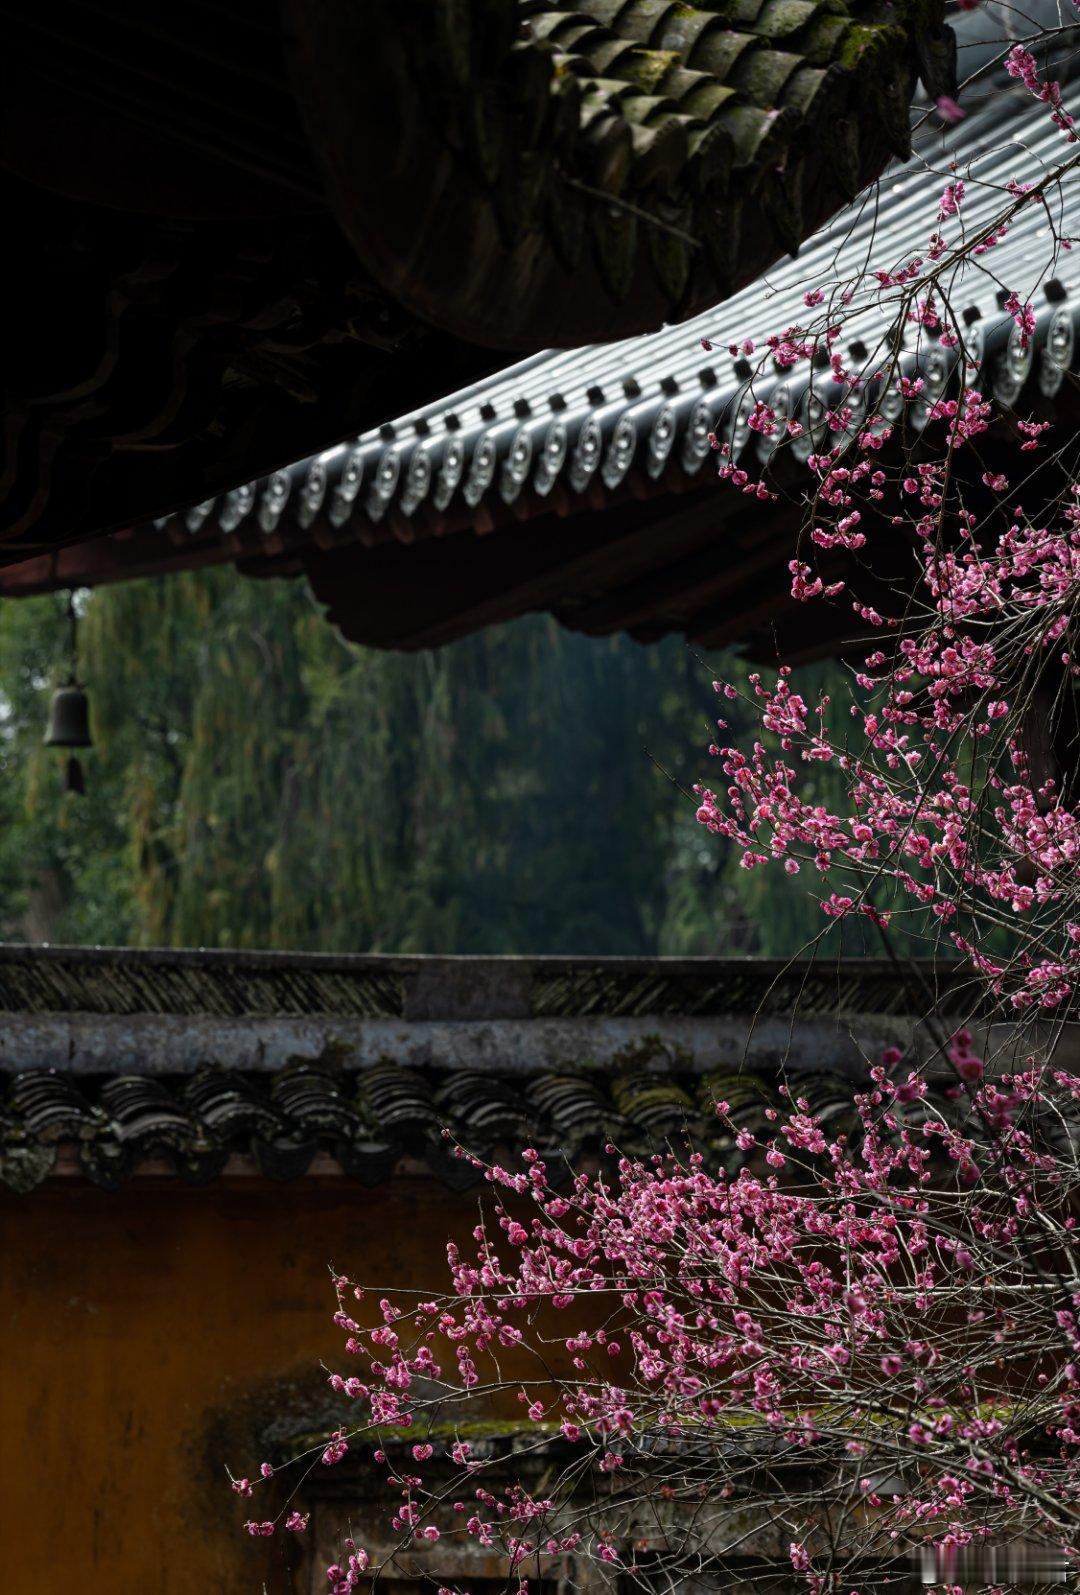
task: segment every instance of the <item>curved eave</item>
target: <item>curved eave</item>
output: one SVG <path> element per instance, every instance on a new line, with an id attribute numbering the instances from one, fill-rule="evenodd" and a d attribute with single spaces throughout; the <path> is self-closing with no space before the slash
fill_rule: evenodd
<path id="1" fill-rule="evenodd" d="M 749 506 L 713 481 L 710 430 L 734 439 L 753 469 L 768 465 L 772 442 L 740 425 L 748 371 L 726 346 L 805 319 L 805 288 L 835 281 L 838 243 L 842 262 L 863 260 L 876 227 L 875 259 L 903 257 L 934 204 L 949 157 L 973 175 L 964 214 L 970 228 L 996 209 L 1001 185 L 1014 171 L 1014 147 L 1022 140 L 1032 172 L 1061 158 L 1064 145 L 1042 107 L 1022 90 L 994 90 L 947 134 L 931 125 L 915 160 L 886 174 L 877 206 L 853 207 L 759 285 L 692 321 L 645 337 L 540 354 L 343 444 L 119 539 L 94 544 L 0 571 L 0 591 L 17 592 L 233 560 L 254 574 L 310 574 L 332 617 L 355 639 L 384 646 L 426 647 L 529 608 L 550 608 L 568 623 L 598 633 L 624 628 L 644 638 L 679 629 L 704 642 L 731 637 L 730 618 L 766 625 L 775 611 L 753 585 L 776 587 L 793 530 L 790 505 Z M 1046 272 L 1045 213 L 1022 211 L 992 257 L 993 275 L 971 261 L 952 289 L 980 386 L 997 401 L 1000 434 L 1008 436 L 1013 411 L 1071 423 L 1077 413 L 1080 283 L 1071 253 L 1061 253 L 1052 281 Z M 934 392 L 956 390 L 957 356 L 924 332 L 903 347 L 901 370 L 926 377 Z M 999 304 L 1001 281 L 1031 293 L 1038 325 L 1030 355 L 1019 359 L 1011 320 Z M 868 307 L 845 333 L 866 346 L 860 362 L 872 370 L 891 334 L 890 314 Z M 753 376 L 753 395 L 767 398 L 784 385 L 795 410 L 807 403 L 806 380 L 771 371 Z M 925 424 L 925 405 L 891 395 L 909 437 Z M 665 522 L 697 517 L 678 539 L 665 538 Z"/>
<path id="2" fill-rule="evenodd" d="M 929 154 L 886 174 L 879 214 L 870 205 L 836 219 L 799 256 L 727 303 L 654 335 L 533 356 L 481 382 L 359 437 L 161 523 L 170 533 L 235 535 L 244 526 L 269 536 L 297 533 L 323 547 L 443 535 L 467 528 L 508 524 L 543 513 L 558 489 L 567 491 L 569 507 L 585 505 L 592 488 L 609 495 L 633 478 L 646 494 L 669 471 L 696 482 L 710 455 L 708 432 L 730 425 L 750 372 L 726 346 L 807 318 L 802 296 L 808 285 L 834 280 L 836 240 L 844 239 L 844 258 L 859 260 L 876 226 L 875 258 L 892 260 L 911 247 L 912 225 L 921 226 L 936 177 L 925 171 Z M 1080 361 L 1080 338 L 1075 336 L 1065 364 L 1055 362 L 1051 329 L 1065 318 L 1074 326 L 1080 303 L 1080 270 L 1063 254 L 1054 281 L 1044 283 L 1032 356 L 1021 382 L 1010 373 L 1008 347 L 1011 318 L 1000 308 L 998 282 L 1029 284 L 1045 216 L 1034 210 L 1021 216 L 993 256 L 993 275 L 974 264 L 960 276 L 952 295 L 968 326 L 978 328 L 981 348 L 969 339 L 981 387 L 1005 407 L 1054 396 Z M 1000 95 L 972 114 L 948 142 L 947 155 L 962 162 L 975 157 L 980 188 L 969 200 L 964 219 L 972 231 L 996 208 L 1001 184 L 1012 174 L 1014 141 L 1023 140 L 1033 172 L 1061 152 L 1061 135 L 1022 90 L 1011 98 L 1012 115 L 1003 118 Z M 849 322 L 844 342 L 865 344 L 867 371 L 884 358 L 892 328 L 883 313 L 869 310 Z M 957 358 L 929 334 L 910 340 L 901 364 L 913 373 L 943 354 L 951 374 Z M 766 398 L 777 388 L 806 389 L 806 377 L 778 374 L 753 377 L 753 396 Z M 991 135 L 995 145 L 983 159 L 976 158 Z"/>

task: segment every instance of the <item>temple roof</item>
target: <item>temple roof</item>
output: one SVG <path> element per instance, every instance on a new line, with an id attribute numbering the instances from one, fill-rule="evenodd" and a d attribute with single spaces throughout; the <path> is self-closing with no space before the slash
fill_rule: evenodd
<path id="1" fill-rule="evenodd" d="M 843 210 L 801 252 L 722 304 L 654 334 L 566 351 L 548 350 L 387 421 L 354 439 L 121 536 L 0 570 L 0 592 L 17 593 L 234 560 L 250 574 L 306 574 L 344 634 L 367 644 L 411 648 L 439 645 L 481 625 L 546 608 L 567 625 L 599 635 L 621 629 L 643 640 L 678 630 L 705 647 L 742 639 L 765 654 L 781 643 L 790 658 L 840 646 L 854 623 L 849 615 L 790 604 L 786 568 L 800 523 L 801 457 L 820 439 L 827 384 L 751 369 L 726 346 L 801 320 L 806 286 L 831 283 L 866 257 L 897 261 L 911 252 L 913 216 L 921 230 L 952 160 L 970 177 L 964 224 L 973 228 L 995 211 L 1022 142 L 1033 174 L 1059 159 L 1061 136 L 1024 88 L 994 85 L 951 130 L 924 108 L 915 157 L 886 174 L 878 199 Z M 1076 316 L 1080 285 L 1069 255 L 1059 257 L 1053 278 L 1040 267 L 1051 255 L 1036 239 L 1047 218 L 1035 207 L 1020 214 L 995 253 L 993 274 L 970 261 L 951 285 L 952 302 L 966 323 L 964 355 L 979 365 L 979 384 L 997 400 L 996 448 L 1017 450 L 1012 410 L 1076 424 Z M 900 376 L 921 375 L 931 398 L 959 384 L 959 358 L 925 330 L 904 336 L 890 390 L 880 400 L 912 441 L 926 424 L 926 401 L 905 404 L 896 386 Z M 731 440 L 750 470 L 767 470 L 780 499 L 760 506 L 716 486 L 709 431 Z M 851 362 L 873 371 L 892 353 L 896 331 L 888 311 L 870 305 L 845 328 Z M 778 399 L 807 423 L 805 439 L 774 457 L 774 439 L 747 432 L 745 416 L 755 398 Z M 1032 288 L 1039 324 L 1031 351 L 1019 351 L 1000 283 Z"/>
<path id="2" fill-rule="evenodd" d="M 468 7 L 433 7 L 429 25 L 407 35 L 375 6 L 357 7 L 351 32 L 310 0 L 292 0 L 294 78 L 307 127 L 319 149 L 337 215 L 374 277 L 423 318 L 474 340 L 514 349 L 616 336 L 708 304 L 755 276 L 880 170 L 888 153 L 906 155 L 910 144 L 908 107 L 918 76 L 936 96 L 954 83 L 954 45 L 941 0 L 711 0 L 476 0 Z M 388 187 L 379 157 L 416 181 L 412 191 Z"/>
<path id="3" fill-rule="evenodd" d="M 441 1135 L 444 1126 L 474 1153 L 535 1144 L 595 1156 L 613 1139 L 626 1151 L 650 1149 L 685 1131 L 726 1156 L 733 1151 L 710 1109 L 710 1092 L 721 1091 L 741 1123 L 757 1124 L 785 1075 L 831 1115 L 850 1111 L 853 1087 L 885 1045 L 925 1046 L 923 981 L 935 982 L 937 1016 L 963 1017 L 972 994 L 960 969 L 912 967 L 910 990 L 891 963 L 870 960 L 808 964 L 753 959 L 461 958 L 178 952 L 0 947 L 0 1182 L 27 1191 L 48 1176 L 79 1175 L 109 1187 L 132 1175 L 173 1174 L 198 1184 L 226 1173 L 290 1178 L 317 1172 L 374 1184 L 397 1171 L 432 1174 L 460 1187 L 477 1177 Z"/>
<path id="4" fill-rule="evenodd" d="M 5 426 L 0 492 L 0 558 L 28 557 L 149 520 L 273 469 L 504 363 L 510 354 L 639 332 L 699 309 L 755 277 L 908 145 L 907 107 L 917 78 L 943 89 L 952 83 L 952 41 L 938 0 L 574 0 L 429 0 L 406 10 L 385 0 L 208 6 L 198 0 L 151 12 L 113 0 L 61 0 L 50 8 L 19 8 L 7 19 L 0 183 L 9 249 L 9 301 L 19 307 L 4 350 Z"/>

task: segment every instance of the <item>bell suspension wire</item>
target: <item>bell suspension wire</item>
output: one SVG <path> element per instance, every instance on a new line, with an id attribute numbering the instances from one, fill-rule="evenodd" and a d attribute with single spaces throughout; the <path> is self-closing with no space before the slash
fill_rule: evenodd
<path id="1" fill-rule="evenodd" d="M 73 589 L 69 589 L 67 596 L 67 610 L 70 666 L 69 671 L 69 680 L 74 684 L 77 680 L 77 614 L 75 606 Z"/>

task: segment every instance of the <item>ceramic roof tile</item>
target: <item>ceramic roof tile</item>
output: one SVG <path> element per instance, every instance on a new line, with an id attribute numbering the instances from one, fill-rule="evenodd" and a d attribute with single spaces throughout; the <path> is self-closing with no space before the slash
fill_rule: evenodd
<path id="1" fill-rule="evenodd" d="M 745 418 L 758 397 L 804 422 L 804 434 L 790 448 L 802 458 L 822 435 L 826 407 L 836 397 L 828 376 L 745 371 L 726 344 L 800 321 L 806 283 L 827 282 L 865 258 L 873 234 L 880 258 L 900 257 L 939 191 L 946 156 L 970 172 L 965 225 L 975 229 L 994 211 L 1018 141 L 1024 143 L 1032 170 L 1049 169 L 1059 152 L 1060 135 L 1025 90 L 995 88 L 974 102 L 958 128 L 936 130 L 909 165 L 894 167 L 883 179 L 880 204 L 845 211 L 769 279 L 690 321 L 638 338 L 537 355 L 284 472 L 286 490 L 273 503 L 273 533 L 287 549 L 308 548 L 319 558 L 348 545 L 418 544 L 434 534 L 500 530 L 546 516 L 586 517 L 604 503 L 656 496 L 658 516 L 665 513 L 666 491 L 681 492 L 704 477 L 714 430 L 759 470 L 772 459 L 777 437 L 750 433 Z M 970 261 L 953 283 L 952 297 L 966 312 L 965 355 L 977 365 L 979 385 L 1003 407 L 1052 402 L 1080 361 L 1080 283 L 1067 255 L 1061 257 L 1054 280 L 1032 289 L 1043 298 L 1032 349 L 1018 351 L 1010 319 L 997 304 L 998 280 L 1028 284 L 1042 214 L 1035 208 L 1018 216 L 996 252 L 993 278 Z M 728 32 L 723 48 L 734 51 L 731 79 L 746 70 L 766 98 L 782 81 L 785 93 L 832 95 L 832 67 L 821 77 L 793 50 L 750 51 L 757 35 Z M 742 8 L 750 25 L 804 41 L 816 29 L 848 26 L 841 7 L 802 0 L 767 0 Z M 644 127 L 658 108 L 714 93 L 715 79 L 682 66 L 665 67 L 662 56 L 613 57 L 650 84 Z M 959 384 L 958 354 L 925 332 L 907 340 L 899 358 L 902 375 L 921 376 L 931 398 Z M 845 329 L 853 360 L 875 371 L 892 334 L 889 312 L 867 306 Z M 798 230 L 799 184 L 794 167 L 768 194 L 777 225 Z M 926 424 L 927 404 L 890 390 L 876 396 L 881 408 L 916 433 Z M 782 124 L 754 107 L 740 90 L 733 126 L 746 124 L 742 138 L 782 137 Z M 198 508 L 196 536 L 210 542 L 239 514 L 232 499 Z M 664 7 L 697 37 L 716 22 L 716 13 Z M 270 504 L 274 485 L 265 479 L 245 490 L 249 517 Z M 716 236 L 717 247 L 738 250 L 738 233 L 725 218 Z M 540 20 L 549 31 L 570 26 L 565 12 L 549 9 Z M 679 271 L 658 234 L 656 269 Z M 498 539 L 481 539 L 474 556 L 482 561 Z M 854 428 L 865 401 L 849 393 Z M 608 5 L 590 12 L 607 20 L 623 11 Z M 620 104 L 616 86 L 601 91 L 608 104 Z M 718 494 L 717 521 L 733 512 Z M 702 337 L 715 346 L 703 355 Z"/>
<path id="2" fill-rule="evenodd" d="M 63 1080 L 42 1070 L 17 1075 L 0 1094 L 0 1183 L 26 1194 L 51 1173 L 60 1147 L 69 1147 L 79 1173 L 108 1190 L 133 1176 L 147 1157 L 160 1159 L 188 1184 L 202 1184 L 221 1175 L 231 1154 L 246 1154 L 271 1179 L 302 1178 L 320 1152 L 334 1157 L 346 1176 L 368 1187 L 391 1177 L 401 1158 L 425 1161 L 432 1175 L 458 1190 L 476 1183 L 483 1175 L 456 1147 L 481 1156 L 513 1154 L 532 1144 L 551 1160 L 605 1157 L 612 1143 L 620 1154 L 638 1155 L 693 1146 L 735 1171 L 746 1160 L 733 1140 L 736 1132 L 770 1135 L 770 1113 L 783 1105 L 776 1078 L 746 1073 L 703 1077 L 683 1071 L 635 1072 L 613 1077 L 589 1068 L 510 1076 L 414 1071 L 414 1088 L 439 1105 L 430 1120 L 400 1119 L 389 1106 L 388 1119 L 354 1109 L 356 1100 L 367 1101 L 363 1077 L 301 1064 L 274 1078 L 208 1068 L 192 1079 L 133 1076 Z M 794 1071 L 787 1079 L 792 1098 L 803 1098 L 830 1133 L 858 1131 L 853 1098 L 859 1082 L 827 1069 Z M 941 1079 L 914 1114 L 949 1112 Z M 1067 1139 L 1080 1133 L 1077 1123 L 1047 1127 Z M 717 1119 L 714 1103 L 726 1101 L 729 1125 Z"/>
<path id="3" fill-rule="evenodd" d="M 858 960 L 826 965 L 739 959 L 444 958 L 0 947 L 0 1182 L 28 1191 L 50 1174 L 62 1149 L 65 1169 L 111 1189 L 154 1159 L 191 1184 L 216 1179 L 238 1153 L 272 1179 L 300 1178 L 326 1153 L 348 1178 L 369 1186 L 389 1177 L 404 1157 L 459 1190 L 481 1177 L 454 1144 L 484 1155 L 535 1145 L 551 1155 L 602 1157 L 608 1143 L 635 1154 L 690 1139 L 724 1160 L 738 1159 L 732 1131 L 716 1119 L 714 1101 L 726 1100 L 734 1130 L 766 1131 L 782 1074 L 830 1122 L 843 1123 L 866 1063 L 889 1042 L 919 1045 L 910 992 L 890 961 Z M 935 980 L 943 1023 L 970 1019 L 971 985 L 963 969 L 916 968 L 919 1013 L 924 981 Z"/>

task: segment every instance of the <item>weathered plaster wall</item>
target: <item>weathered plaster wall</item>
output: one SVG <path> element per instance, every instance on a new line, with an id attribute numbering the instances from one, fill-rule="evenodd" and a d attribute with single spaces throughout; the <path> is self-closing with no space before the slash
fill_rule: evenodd
<path id="1" fill-rule="evenodd" d="M 330 1321 L 329 1261 L 382 1284 L 443 1278 L 447 1232 L 463 1233 L 475 1220 L 475 1195 L 454 1196 L 430 1180 L 402 1178 L 370 1192 L 333 1178 L 273 1186 L 257 1178 L 240 1178 L 195 1190 L 175 1180 L 136 1181 L 110 1194 L 73 1179 L 52 1179 L 26 1199 L 0 1191 L 0 1411 L 5 1595 L 34 1595 L 48 1587 L 78 1588 L 80 1595 L 255 1595 L 294 1588 L 277 1540 L 252 1541 L 236 1531 L 247 1512 L 227 1491 L 223 1463 L 254 1464 L 249 1437 L 268 1423 L 288 1429 L 311 1396 L 323 1396 L 319 1359 L 339 1364 L 341 1336 Z"/>

